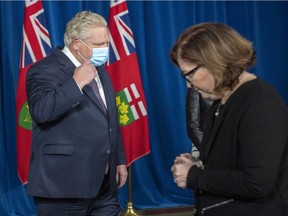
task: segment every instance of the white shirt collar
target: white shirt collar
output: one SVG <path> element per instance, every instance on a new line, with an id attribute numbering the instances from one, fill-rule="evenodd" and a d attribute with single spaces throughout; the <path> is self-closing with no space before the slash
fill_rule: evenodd
<path id="1" fill-rule="evenodd" d="M 76 67 L 79 67 L 81 64 L 75 57 L 71 52 L 68 47 L 64 46 L 64 49 L 63 47 L 62 51 L 72 62 Z"/>

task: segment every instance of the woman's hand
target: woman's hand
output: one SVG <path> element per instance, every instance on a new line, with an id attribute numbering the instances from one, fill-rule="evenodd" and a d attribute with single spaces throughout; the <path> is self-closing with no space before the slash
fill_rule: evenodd
<path id="1" fill-rule="evenodd" d="M 183 188 L 187 188 L 187 176 L 190 169 L 193 165 L 193 163 L 191 159 L 192 158 L 190 154 L 186 153 L 187 154 L 182 154 L 179 156 L 178 156 L 175 158 L 173 166 L 171 168 L 171 172 L 173 173 L 174 181 L 177 185 L 179 187 L 185 189 Z"/>

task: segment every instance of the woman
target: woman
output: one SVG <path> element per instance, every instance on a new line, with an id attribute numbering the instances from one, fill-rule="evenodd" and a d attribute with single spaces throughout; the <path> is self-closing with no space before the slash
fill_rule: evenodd
<path id="1" fill-rule="evenodd" d="M 272 86 L 271 86 L 246 70 L 255 64 L 255 53 L 251 43 L 240 35 L 234 30 L 226 25 L 219 23 L 203 23 L 189 28 L 182 33 L 175 44 L 170 54 L 172 61 L 181 69 L 183 77 L 187 80 L 187 84 L 200 93 L 202 97 L 215 101 L 208 115 L 204 130 L 203 138 L 200 148 L 200 158 L 203 164 L 199 166 L 185 154 L 176 157 L 174 164 L 171 168 L 176 184 L 182 188 L 191 188 L 195 190 L 197 215 L 230 216 L 277 216 L 288 215 L 287 207 L 288 203 L 288 166 L 287 157 L 288 135 L 288 111 L 285 103 Z"/>

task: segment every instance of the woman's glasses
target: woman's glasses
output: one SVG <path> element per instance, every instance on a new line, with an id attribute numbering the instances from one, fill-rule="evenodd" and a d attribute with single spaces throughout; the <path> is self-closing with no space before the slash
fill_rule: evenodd
<path id="1" fill-rule="evenodd" d="M 191 70 L 184 74 L 182 71 L 181 75 L 187 82 L 191 83 L 191 81 L 193 77 L 193 76 L 197 70 L 202 66 L 200 65 L 197 66 Z"/>

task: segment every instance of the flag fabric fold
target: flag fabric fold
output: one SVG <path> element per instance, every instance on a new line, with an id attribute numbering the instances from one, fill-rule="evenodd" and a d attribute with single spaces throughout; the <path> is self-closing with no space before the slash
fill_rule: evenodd
<path id="1" fill-rule="evenodd" d="M 138 62 L 133 35 L 131 28 L 127 4 L 125 0 L 112 0 L 110 4 L 110 11 L 108 25 L 109 25 L 110 37 L 109 57 L 106 68 L 112 80 L 116 95 L 116 103 L 118 111 L 119 122 L 125 150 L 127 166 L 131 165 L 134 161 L 150 152 L 150 148 L 148 122 L 148 115 L 146 103 Z"/>
<path id="2" fill-rule="evenodd" d="M 26 184 L 28 180 L 28 173 L 30 161 L 32 134 L 32 120 L 29 112 L 29 108 L 27 103 L 26 88 L 26 75 L 29 68 L 32 64 L 42 59 L 51 52 L 51 44 L 48 30 L 47 30 L 45 17 L 44 15 L 44 11 L 41 0 L 32 0 L 30 1 L 25 1 L 22 43 L 20 57 L 20 64 L 18 80 L 18 84 L 16 98 L 16 134 L 17 156 L 17 168 L 19 177 L 22 184 Z"/>

